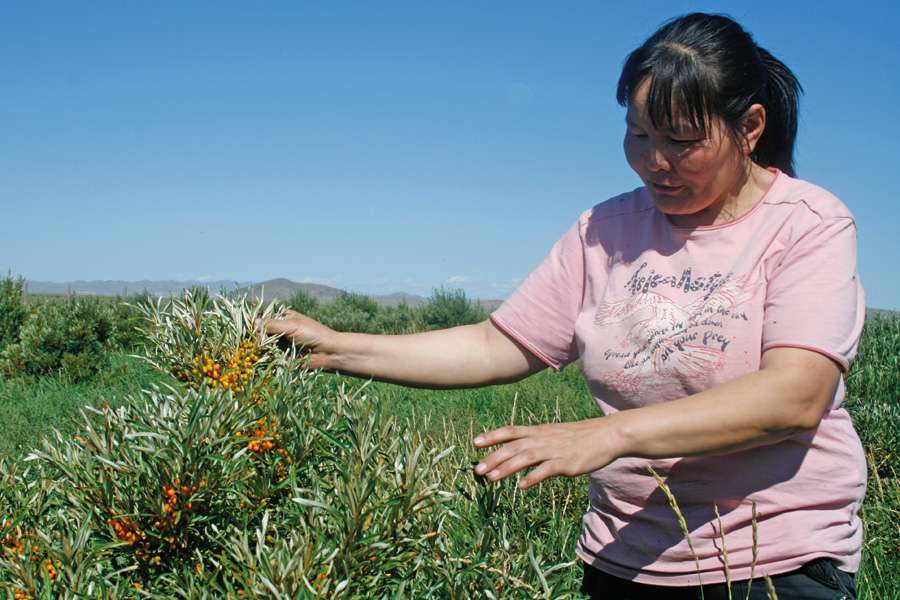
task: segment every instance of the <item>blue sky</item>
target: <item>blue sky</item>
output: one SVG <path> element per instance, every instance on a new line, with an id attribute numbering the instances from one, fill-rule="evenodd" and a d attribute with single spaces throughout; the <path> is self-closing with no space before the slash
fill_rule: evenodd
<path id="1" fill-rule="evenodd" d="M 505 298 L 584 209 L 640 184 L 621 154 L 624 112 L 614 101 L 615 84 L 624 57 L 667 18 L 696 9 L 731 14 L 797 73 L 804 87 L 797 158 L 799 175 L 832 190 L 850 207 L 858 219 L 860 271 L 870 306 L 900 309 L 898 161 L 900 154 L 900 49 L 895 28 L 900 16 L 896 3 L 870 3 L 866 12 L 849 3 L 525 2 L 430 3 L 184 2 L 2 3 L 0 13 L 0 268 L 36 280 L 209 278 L 259 281 L 280 276 L 370 293 L 402 291 L 426 295 L 443 284 L 482 298 Z"/>

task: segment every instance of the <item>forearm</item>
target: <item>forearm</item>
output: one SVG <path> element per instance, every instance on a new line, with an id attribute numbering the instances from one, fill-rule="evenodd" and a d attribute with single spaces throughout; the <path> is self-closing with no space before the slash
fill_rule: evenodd
<path id="1" fill-rule="evenodd" d="M 491 366 L 486 348 L 484 330 L 478 325 L 467 325 L 440 330 L 404 335 L 383 335 L 352 333 L 341 333 L 336 336 L 331 350 L 324 358 L 324 369 L 408 386 L 437 389 L 475 387 L 493 383 Z"/>
<path id="2" fill-rule="evenodd" d="M 609 416 L 566 423 L 556 423 L 537 426 L 507 426 L 478 435 L 473 442 L 478 447 L 502 446 L 491 453 L 475 468 L 475 472 L 497 481 L 528 467 L 535 467 L 518 483 L 521 488 L 527 488 L 555 475 L 575 476 L 595 471 L 622 457 L 664 458 L 727 453 L 780 441 L 799 431 L 817 427 L 832 398 L 841 373 L 837 364 L 823 354 L 795 348 L 772 348 L 763 354 L 760 370 L 694 395 L 654 405 L 617 412 Z"/>
<path id="3" fill-rule="evenodd" d="M 828 380 L 813 381 L 789 370 L 760 370 L 694 395 L 670 402 L 620 412 L 609 417 L 621 456 L 656 458 L 726 453 L 781 441 L 802 430 L 814 428 L 818 423 L 835 388 Z"/>

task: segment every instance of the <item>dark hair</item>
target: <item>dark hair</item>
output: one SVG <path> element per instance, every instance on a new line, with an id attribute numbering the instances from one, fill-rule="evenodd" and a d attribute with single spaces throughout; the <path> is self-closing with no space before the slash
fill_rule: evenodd
<path id="1" fill-rule="evenodd" d="M 702 131 L 707 131 L 712 117 L 722 118 L 731 135 L 737 139 L 739 123 L 751 104 L 759 103 L 766 109 L 766 127 L 750 158 L 763 167 L 775 166 L 789 175 L 794 176 L 793 153 L 797 130 L 797 104 L 802 89 L 795 75 L 768 51 L 758 46 L 748 32 L 729 17 L 693 12 L 669 21 L 628 56 L 618 82 L 617 101 L 626 107 L 637 87 L 647 76 L 651 76 L 647 105 L 648 115 L 654 127 L 672 129 L 676 116 L 680 116 Z"/>

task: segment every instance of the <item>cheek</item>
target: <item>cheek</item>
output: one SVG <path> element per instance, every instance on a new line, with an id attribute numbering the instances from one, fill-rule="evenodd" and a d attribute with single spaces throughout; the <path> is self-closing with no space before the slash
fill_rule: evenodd
<path id="1" fill-rule="evenodd" d="M 680 157 L 678 162 L 679 168 L 679 177 L 696 189 L 702 189 L 707 187 L 712 181 L 716 179 L 721 168 L 716 156 L 705 149 L 695 149 L 685 153 Z"/>
<path id="2" fill-rule="evenodd" d="M 732 155 L 727 149 L 719 146 L 712 147 L 699 147 L 686 152 L 681 158 L 679 162 L 681 172 L 703 184 L 713 185 L 716 180 L 728 177 L 728 173 L 733 170 Z"/>
<path id="3" fill-rule="evenodd" d="M 640 142 L 632 137 L 626 134 L 623 140 L 623 148 L 626 160 L 633 170 L 637 172 L 641 172 L 641 162 L 640 158 L 641 154 Z"/>

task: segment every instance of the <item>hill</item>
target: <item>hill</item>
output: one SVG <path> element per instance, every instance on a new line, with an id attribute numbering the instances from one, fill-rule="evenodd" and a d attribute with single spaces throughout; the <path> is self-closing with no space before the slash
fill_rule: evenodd
<path id="1" fill-rule="evenodd" d="M 296 282 L 283 278 L 278 278 L 254 284 L 241 290 L 254 298 L 262 296 L 263 300 L 267 302 L 274 299 L 287 300 L 297 292 L 302 291 L 314 297 L 322 303 L 328 303 L 348 291 L 321 284 Z M 399 292 L 386 295 L 369 295 L 377 304 L 385 306 L 393 306 L 405 301 L 409 306 L 418 306 L 427 302 L 427 298 L 421 296 Z"/>
<path id="2" fill-rule="evenodd" d="M 27 285 L 27 293 L 42 294 L 77 294 L 107 296 L 125 296 L 138 294 L 144 292 L 157 296 L 168 296 L 182 293 L 185 289 L 196 286 L 205 287 L 214 292 L 222 289 L 230 290 L 249 285 L 253 282 L 237 282 L 233 280 L 200 281 L 196 280 L 181 281 L 173 280 L 144 280 L 134 281 L 112 280 L 76 281 L 59 283 L 28 280 Z"/>

